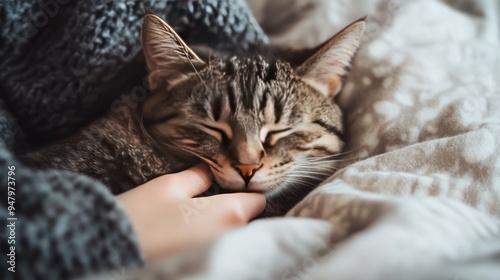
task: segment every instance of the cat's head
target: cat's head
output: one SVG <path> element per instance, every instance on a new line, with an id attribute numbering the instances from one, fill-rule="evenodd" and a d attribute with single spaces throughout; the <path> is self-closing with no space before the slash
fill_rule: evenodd
<path id="1" fill-rule="evenodd" d="M 343 146 L 342 135 L 344 131 L 341 111 L 333 98 L 341 89 L 342 79 L 347 73 L 352 58 L 359 46 L 365 25 L 364 21 L 358 21 L 350 25 L 329 40 L 313 55 L 295 70 L 287 62 L 259 57 L 233 57 L 227 60 L 202 61 L 163 20 L 153 14 L 144 17 L 143 32 L 143 47 L 147 65 L 150 70 L 149 84 L 153 93 L 142 105 L 143 121 L 149 136 L 165 151 L 197 157 L 209 166 L 218 184 L 225 189 L 237 191 L 277 192 L 284 187 L 294 185 L 304 185 L 333 173 L 334 163 L 332 156 L 340 152 Z"/>

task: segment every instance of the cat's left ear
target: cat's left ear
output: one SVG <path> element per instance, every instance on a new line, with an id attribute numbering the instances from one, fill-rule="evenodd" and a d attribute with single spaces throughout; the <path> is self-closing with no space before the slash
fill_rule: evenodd
<path id="1" fill-rule="evenodd" d="M 200 59 L 184 42 L 169 25 L 156 15 L 148 14 L 143 18 L 142 37 L 142 44 L 147 66 L 150 72 L 148 81 L 151 89 L 154 90 L 163 84 L 170 85 L 205 66 L 205 62 Z"/>
<path id="2" fill-rule="evenodd" d="M 332 98 L 338 94 L 342 87 L 342 79 L 347 74 L 350 67 L 352 59 L 359 47 L 365 28 L 365 20 L 361 19 L 351 24 L 339 32 L 326 42 L 323 45 L 318 51 L 297 68 L 297 73 L 309 84 L 325 94 L 328 98 Z"/>

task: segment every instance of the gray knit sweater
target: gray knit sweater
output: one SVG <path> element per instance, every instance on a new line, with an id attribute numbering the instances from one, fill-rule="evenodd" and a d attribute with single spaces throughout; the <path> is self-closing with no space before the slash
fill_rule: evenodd
<path id="1" fill-rule="evenodd" d="M 140 266 L 143 262 L 134 232 L 124 211 L 105 186 L 85 176 L 60 170 L 40 171 L 28 169 L 17 158 L 30 147 L 48 143 L 72 133 L 110 108 L 111 102 L 137 85 L 141 85 L 146 72 L 140 46 L 140 29 L 142 15 L 151 12 L 164 17 L 188 43 L 203 43 L 220 50 L 250 50 L 267 40 L 251 15 L 244 0 L 166 1 L 144 0 L 140 1 L 102 0 L 71 1 L 67 0 L 2 0 L 0 4 L 0 173 L 1 187 L 0 204 L 1 234 L 0 279 L 65 279 L 85 276 L 105 271 Z M 15 178 L 14 191 L 9 194 L 15 200 L 8 201 L 8 171 L 14 166 L 15 170 L 11 177 Z M 8 271 L 12 266 L 11 246 L 15 247 L 15 272 Z M 16 229 L 6 227 L 13 222 Z"/>

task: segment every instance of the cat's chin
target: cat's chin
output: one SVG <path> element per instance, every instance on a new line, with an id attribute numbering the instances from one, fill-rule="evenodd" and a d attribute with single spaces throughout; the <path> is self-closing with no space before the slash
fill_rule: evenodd
<path id="1" fill-rule="evenodd" d="M 245 184 L 246 183 L 242 180 L 227 180 L 223 178 L 216 177 L 215 180 L 220 187 L 228 191 L 235 192 L 243 192 L 247 190 Z"/>
<path id="2" fill-rule="evenodd" d="M 265 193 L 269 191 L 273 191 L 268 186 L 261 182 L 257 181 L 253 181 L 251 180 L 248 185 L 245 189 L 245 191 L 263 193 Z"/>
<path id="3" fill-rule="evenodd" d="M 224 189 L 233 192 L 249 192 L 266 193 L 273 190 L 269 187 L 269 186 L 262 182 L 255 181 L 250 181 L 248 185 L 245 185 L 245 182 L 242 180 L 221 180 L 217 177 L 216 180 L 219 186 L 220 186 Z"/>
<path id="4" fill-rule="evenodd" d="M 226 178 L 225 176 L 217 176 L 216 173 L 212 171 L 213 177 L 219 186 L 226 190 L 234 192 L 255 192 L 264 193 L 272 189 L 270 187 L 265 181 L 254 180 L 259 178 L 254 178 L 246 185 L 244 180 L 240 176 L 240 175 L 236 173 L 231 176 L 226 176 L 230 178 Z"/>

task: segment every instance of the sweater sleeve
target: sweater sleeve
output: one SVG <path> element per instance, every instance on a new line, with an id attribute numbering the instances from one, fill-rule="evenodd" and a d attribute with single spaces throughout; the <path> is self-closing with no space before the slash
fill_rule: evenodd
<path id="1" fill-rule="evenodd" d="M 35 171 L 23 166 L 10 152 L 7 147 L 8 141 L 3 141 L 10 133 L 4 129 L 12 126 L 5 123 L 4 112 L 0 111 L 0 176 L 1 188 L 0 217 L 2 221 L 1 256 L 1 279 L 68 279 L 116 269 L 139 267 L 143 262 L 135 234 L 126 214 L 114 196 L 101 184 L 87 177 L 69 172 L 53 170 Z M 16 169 L 9 175 L 9 169 Z M 14 183 L 9 185 L 9 180 Z"/>

